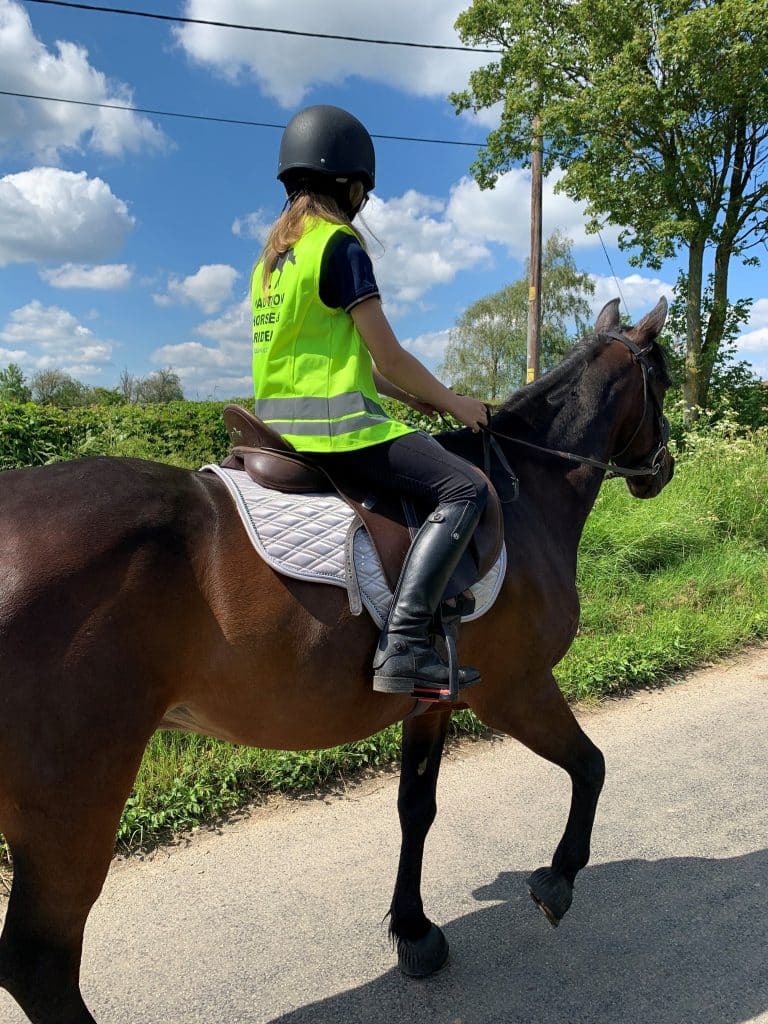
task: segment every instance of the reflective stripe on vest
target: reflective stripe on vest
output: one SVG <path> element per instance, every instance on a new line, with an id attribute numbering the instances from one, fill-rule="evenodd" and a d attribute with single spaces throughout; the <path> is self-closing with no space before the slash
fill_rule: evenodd
<path id="1" fill-rule="evenodd" d="M 359 392 L 352 392 L 346 394 L 325 398 L 302 397 L 257 399 L 255 405 L 255 413 L 264 421 L 291 420 L 334 420 L 357 413 L 371 413 L 377 419 L 387 416 L 381 405 Z"/>
<path id="2" fill-rule="evenodd" d="M 389 418 L 379 402 L 374 382 L 371 357 L 350 315 L 345 310 L 328 308 L 319 297 L 319 280 L 325 247 L 338 232 L 355 235 L 350 228 L 322 221 L 311 221 L 291 251 L 284 256 L 272 273 L 267 294 L 262 290 L 263 264 L 259 262 L 252 276 L 253 346 L 253 369 L 256 413 L 300 451 L 328 452 L 361 448 L 410 433 L 414 429 Z"/>
<path id="3" fill-rule="evenodd" d="M 387 416 L 376 417 L 365 415 L 335 421 L 300 421 L 294 420 L 283 422 L 272 420 L 268 421 L 268 425 L 284 436 L 293 435 L 305 438 L 311 437 L 322 438 L 328 437 L 337 438 L 356 433 L 364 429 L 391 422 Z"/>

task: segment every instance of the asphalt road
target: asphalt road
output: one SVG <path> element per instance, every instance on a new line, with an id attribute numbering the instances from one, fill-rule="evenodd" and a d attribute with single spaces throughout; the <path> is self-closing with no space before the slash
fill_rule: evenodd
<path id="1" fill-rule="evenodd" d="M 116 861 L 86 933 L 82 990 L 100 1024 L 359 1024 L 615 1024 L 730 1024 L 768 1021 L 768 828 L 765 797 L 768 715 L 768 646 L 658 691 L 641 693 L 579 714 L 585 728 L 607 755 L 608 777 L 595 828 L 592 862 L 579 877 L 572 910 L 554 931 L 527 896 L 524 881 L 530 870 L 548 862 L 564 826 L 570 790 L 566 776 L 511 741 L 464 743 L 447 757 L 440 780 L 438 820 L 428 840 L 424 890 L 426 911 L 443 926 L 452 948 L 446 970 L 426 981 L 407 980 L 398 973 L 382 919 L 387 910 L 397 857 L 396 777 L 383 776 L 321 799 L 275 802 L 222 829 L 142 860 Z M 22 1024 L 22 1015 L 0 992 L 0 1022 Z"/>

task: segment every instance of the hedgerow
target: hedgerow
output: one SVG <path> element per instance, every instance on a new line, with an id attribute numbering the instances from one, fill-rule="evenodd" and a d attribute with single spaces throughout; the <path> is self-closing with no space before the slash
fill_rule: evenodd
<path id="1" fill-rule="evenodd" d="M 221 460 L 228 450 L 228 440 L 222 417 L 225 403 L 184 401 L 155 405 L 92 406 L 61 410 L 54 407 L 34 404 L 0 403 L 0 469 L 11 469 L 94 455 L 115 455 L 153 459 L 188 468 L 196 468 L 206 462 Z"/>

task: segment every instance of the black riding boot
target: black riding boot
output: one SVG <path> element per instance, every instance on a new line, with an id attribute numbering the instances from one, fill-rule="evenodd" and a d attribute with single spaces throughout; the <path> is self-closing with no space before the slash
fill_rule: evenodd
<path id="1" fill-rule="evenodd" d="M 433 616 L 440 603 L 449 580 L 465 549 L 479 520 L 479 510 L 473 502 L 460 501 L 441 505 L 428 517 L 417 534 L 406 557 L 386 624 L 380 638 L 373 664 L 374 672 L 373 688 L 379 692 L 406 694 L 437 699 L 449 688 L 449 667 L 430 643 L 429 637 Z M 459 669 L 459 687 L 467 686 L 479 681 L 480 676 L 477 670 L 467 667 Z"/>

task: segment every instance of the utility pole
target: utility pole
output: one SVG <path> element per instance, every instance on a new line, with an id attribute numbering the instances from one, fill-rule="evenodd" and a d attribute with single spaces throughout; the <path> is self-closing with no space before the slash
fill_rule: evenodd
<path id="1" fill-rule="evenodd" d="M 528 319 L 527 332 L 527 384 L 535 380 L 540 376 L 541 276 L 542 264 L 542 151 L 543 143 L 540 118 L 537 113 L 533 120 L 533 146 L 531 162 L 531 228 Z"/>

